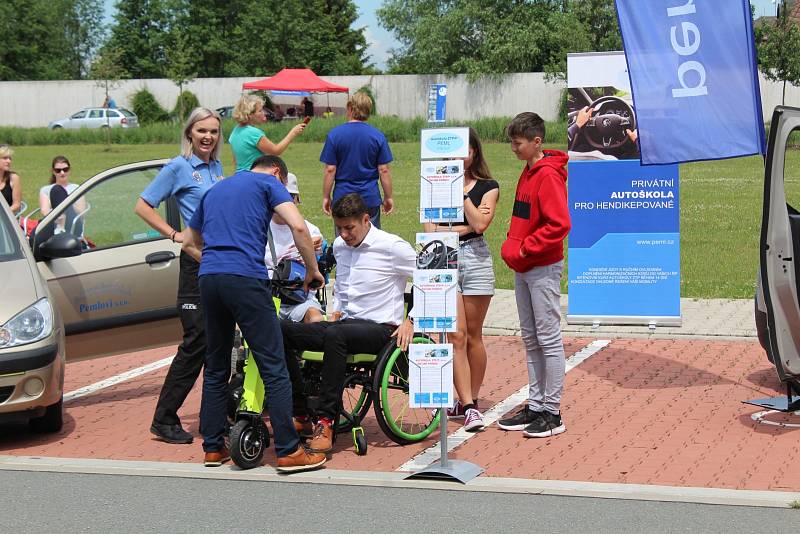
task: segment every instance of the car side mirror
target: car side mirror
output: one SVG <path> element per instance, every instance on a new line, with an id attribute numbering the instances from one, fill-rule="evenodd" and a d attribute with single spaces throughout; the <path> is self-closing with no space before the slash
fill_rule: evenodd
<path id="1" fill-rule="evenodd" d="M 40 245 L 38 249 L 39 254 L 43 259 L 62 258 L 78 256 L 82 253 L 82 249 L 81 242 L 74 236 L 70 233 L 64 232 L 52 236 Z"/>

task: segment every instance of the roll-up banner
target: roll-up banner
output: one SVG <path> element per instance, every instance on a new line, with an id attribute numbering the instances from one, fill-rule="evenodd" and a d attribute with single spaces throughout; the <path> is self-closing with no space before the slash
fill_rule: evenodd
<path id="1" fill-rule="evenodd" d="M 624 53 L 568 54 L 568 152 L 570 157 L 568 188 L 572 228 L 569 238 L 569 292 L 567 321 L 572 324 L 639 324 L 669 326 L 680 326 L 680 239 L 678 166 L 674 165 L 642 166 L 639 156 L 637 125 Z"/>

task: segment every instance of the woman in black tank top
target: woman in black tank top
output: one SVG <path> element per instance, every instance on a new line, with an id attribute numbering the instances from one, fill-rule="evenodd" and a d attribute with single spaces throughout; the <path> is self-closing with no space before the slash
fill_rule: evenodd
<path id="1" fill-rule="evenodd" d="M 18 174 L 14 173 L 11 169 L 12 156 L 13 152 L 9 145 L 0 145 L 0 193 L 11 208 L 12 212 L 16 214 L 20 209 L 22 197 L 22 191 L 20 178 Z"/>
<path id="2" fill-rule="evenodd" d="M 484 427 L 482 415 L 478 409 L 478 395 L 486 371 L 487 358 L 482 336 L 483 323 L 494 291 L 494 275 L 490 251 L 484 240 L 483 235 L 493 219 L 499 195 L 499 184 L 493 179 L 484 159 L 480 140 L 474 129 L 469 130 L 469 154 L 464 163 L 464 223 L 452 223 L 452 230 L 448 225 L 425 223 L 425 232 L 442 232 L 453 231 L 459 234 L 459 291 L 457 299 L 457 331 L 448 335 L 448 341 L 454 345 L 454 385 L 459 399 L 453 409 L 448 409 L 448 417 L 465 417 L 465 430 L 476 431 Z"/>

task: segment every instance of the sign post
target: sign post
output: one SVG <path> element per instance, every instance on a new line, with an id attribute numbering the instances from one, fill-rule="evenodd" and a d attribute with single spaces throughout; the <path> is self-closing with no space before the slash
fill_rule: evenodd
<path id="1" fill-rule="evenodd" d="M 456 330 L 456 309 L 458 236 L 455 232 L 417 234 L 417 269 L 414 274 L 414 307 L 415 331 L 439 335 L 439 344 L 412 344 L 409 348 L 409 403 L 412 408 L 426 407 L 440 410 L 440 460 L 406 477 L 454 480 L 465 483 L 482 473 L 484 469 L 468 461 L 448 459 L 446 408 L 453 407 L 453 345 L 446 343 L 446 333 Z M 449 223 L 463 221 L 463 161 L 444 158 L 465 158 L 468 154 L 468 128 L 424 129 L 421 134 L 421 187 L 420 222 Z"/>

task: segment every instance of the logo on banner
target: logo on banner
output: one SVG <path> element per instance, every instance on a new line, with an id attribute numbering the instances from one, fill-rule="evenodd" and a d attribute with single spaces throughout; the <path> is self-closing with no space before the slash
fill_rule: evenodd
<path id="1" fill-rule="evenodd" d="M 425 146 L 431 151 L 440 154 L 448 153 L 457 150 L 463 146 L 463 140 L 458 136 L 450 134 L 435 134 L 428 139 Z"/>

